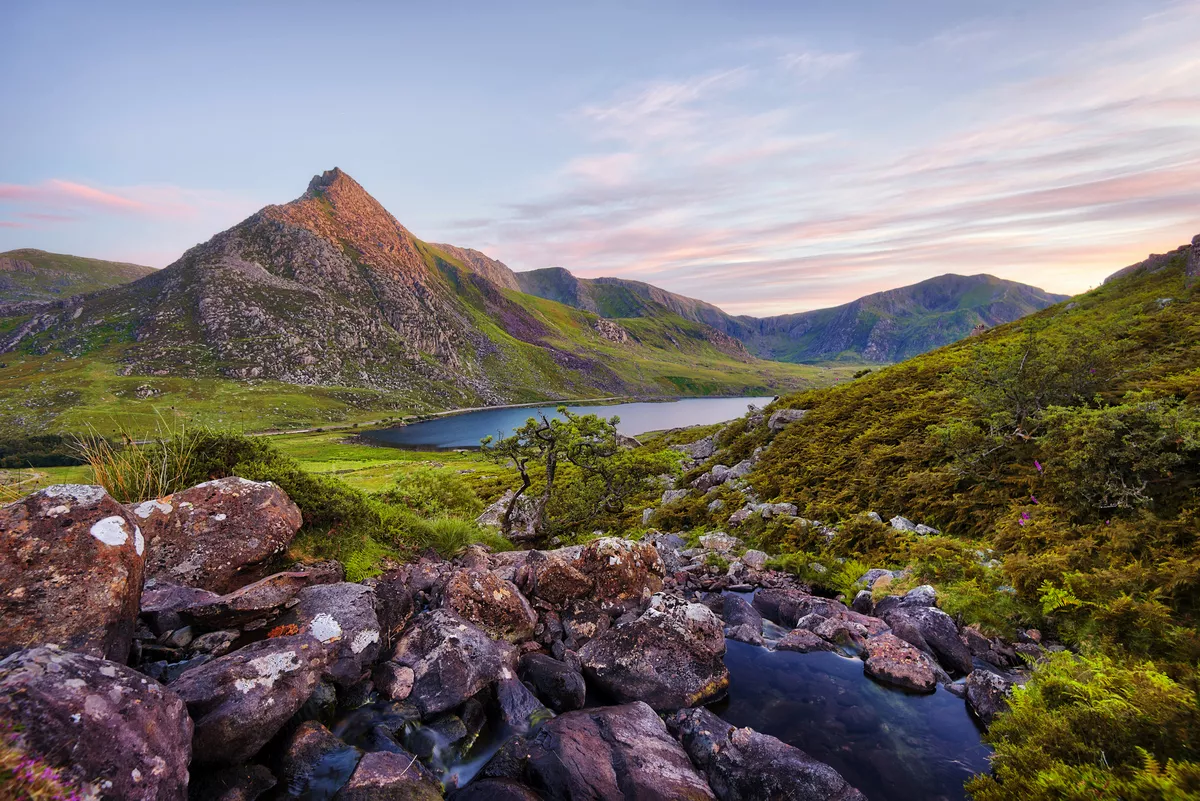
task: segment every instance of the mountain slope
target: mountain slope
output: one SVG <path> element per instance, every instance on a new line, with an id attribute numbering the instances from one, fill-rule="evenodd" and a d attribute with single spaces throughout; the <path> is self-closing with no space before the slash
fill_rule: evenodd
<path id="1" fill-rule="evenodd" d="M 367 390 L 422 408 L 625 394 L 734 393 L 808 384 L 816 371 L 753 360 L 739 343 L 710 328 L 660 308 L 631 321 L 613 321 L 497 285 L 475 269 L 503 274 L 500 264 L 469 250 L 439 248 L 417 239 L 347 175 L 335 169 L 313 179 L 304 195 L 291 203 L 268 207 L 189 251 L 174 264 L 130 284 L 34 309 L 0 321 L 0 353 L 8 353 L 8 374 L 31 363 L 62 376 L 86 362 L 110 364 L 123 376 L 234 380 Z M 58 412 L 92 402 L 121 381 L 92 375 L 91 396 L 72 383 L 37 401 Z M 145 391 L 136 383 L 122 391 L 158 392 L 152 381 Z M 41 389 L 26 386 L 26 400 Z"/>
<path id="2" fill-rule="evenodd" d="M 761 358 L 797 362 L 811 362 L 841 359 L 892 362 L 962 339 L 981 325 L 988 327 L 1006 323 L 1065 299 L 1033 287 L 984 275 L 967 276 L 945 275 L 909 286 L 871 295 L 835 308 L 763 318 L 729 315 L 714 305 L 666 291 L 642 282 L 613 278 L 581 279 L 561 267 L 515 273 L 522 291 L 611 317 L 637 316 L 653 306 L 662 306 L 681 316 L 715 328 L 743 342 L 751 353 Z"/>
<path id="3" fill-rule="evenodd" d="M 132 264 L 51 253 L 34 249 L 19 249 L 0 253 L 0 303 L 13 303 L 54 300 L 96 291 L 136 280 L 154 272 L 153 268 Z"/>

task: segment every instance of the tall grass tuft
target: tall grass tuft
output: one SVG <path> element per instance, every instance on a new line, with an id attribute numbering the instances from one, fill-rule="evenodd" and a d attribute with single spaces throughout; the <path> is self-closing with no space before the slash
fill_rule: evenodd
<path id="1" fill-rule="evenodd" d="M 182 429 L 175 431 L 161 426 L 155 437 L 148 440 L 136 440 L 126 431 L 121 431 L 121 441 L 116 443 L 98 434 L 94 429 L 77 437 L 75 445 L 81 456 L 92 472 L 94 482 L 102 486 L 119 502 L 130 503 L 161 497 L 186 488 L 192 483 L 200 438 Z"/>

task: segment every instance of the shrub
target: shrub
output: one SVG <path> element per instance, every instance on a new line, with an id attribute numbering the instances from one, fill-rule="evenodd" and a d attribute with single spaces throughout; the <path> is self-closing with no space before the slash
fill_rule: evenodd
<path id="1" fill-rule="evenodd" d="M 976 801 L 1088 799 L 1192 799 L 1200 790 L 1200 719 L 1195 691 L 1179 685 L 1149 663 L 1123 662 L 1101 655 L 1078 657 L 1061 652 L 1037 669 L 1025 688 L 1014 692 L 1009 710 L 994 721 L 985 739 L 994 746 L 991 776 L 975 776 L 966 786 Z"/>
<path id="2" fill-rule="evenodd" d="M 397 473 L 394 486 L 378 494 L 382 501 L 404 507 L 424 516 L 455 515 L 474 518 L 483 511 L 483 505 L 469 484 L 454 470 L 423 467 Z"/>

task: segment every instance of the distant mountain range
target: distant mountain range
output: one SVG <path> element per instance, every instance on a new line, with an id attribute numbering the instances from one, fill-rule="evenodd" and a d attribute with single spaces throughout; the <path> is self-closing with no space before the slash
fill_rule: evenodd
<path id="1" fill-rule="evenodd" d="M 960 339 L 975 328 L 1008 322 L 1063 298 L 990 276 L 945 276 L 870 296 L 836 308 L 768 318 L 731 316 L 715 306 L 634 280 L 578 278 L 563 268 L 518 272 L 476 250 L 419 240 L 350 177 L 336 168 L 314 178 L 301 198 L 264 209 L 189 251 L 164 270 L 25 250 L 0 255 L 0 355 L 0 408 L 47 410 L 24 420 L 48 421 L 65 409 L 90 409 L 132 398 L 215 396 L 194 381 L 215 380 L 328 388 L 328 404 L 367 404 L 372 408 L 428 408 L 612 395 L 741 394 L 791 389 L 834 378 L 829 369 L 804 362 L 891 362 Z M 375 392 L 368 400 L 338 393 L 340 388 Z M 139 379 L 189 379 L 193 384 L 146 383 Z M 294 413 L 272 406 L 283 420 Z"/>
<path id="2" fill-rule="evenodd" d="M 51 253 L 34 249 L 20 249 L 0 253 L 0 303 L 36 302 L 59 299 L 100 290 L 137 280 L 154 272 L 153 268 L 132 264 Z"/>

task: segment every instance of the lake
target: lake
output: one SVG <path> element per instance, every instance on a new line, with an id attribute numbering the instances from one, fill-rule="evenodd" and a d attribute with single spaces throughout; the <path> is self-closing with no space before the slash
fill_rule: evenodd
<path id="1" fill-rule="evenodd" d="M 446 416 L 409 425 L 362 432 L 363 437 L 377 444 L 395 447 L 435 448 L 441 449 L 478 447 L 482 438 L 489 435 L 506 436 L 537 414 L 554 415 L 558 404 L 550 403 L 543 406 L 532 407 L 487 409 Z M 746 414 L 748 403 L 761 407 L 772 401 L 772 397 L 744 397 L 739 398 L 690 398 L 660 402 L 636 402 L 602 405 L 585 405 L 565 404 L 570 411 L 577 414 L 596 414 L 603 417 L 619 416 L 618 431 L 631 437 L 650 431 L 724 422 Z"/>

